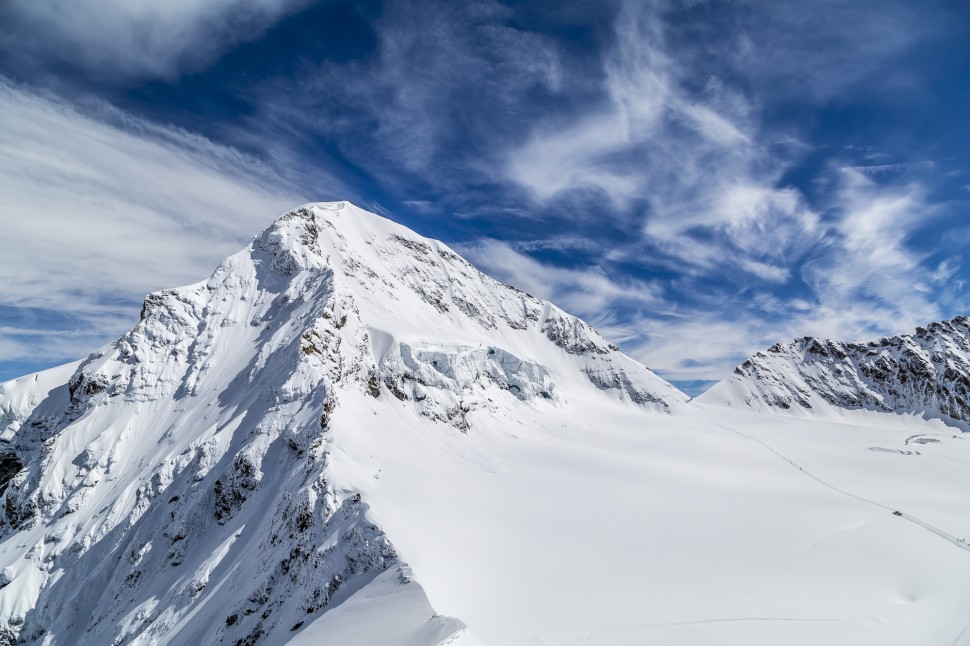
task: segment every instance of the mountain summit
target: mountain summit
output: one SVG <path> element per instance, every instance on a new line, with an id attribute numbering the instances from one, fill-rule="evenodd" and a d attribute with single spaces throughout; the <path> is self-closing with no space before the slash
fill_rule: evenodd
<path id="1" fill-rule="evenodd" d="M 299 636 L 317 618 L 328 616 L 326 634 L 339 643 L 341 616 L 327 613 L 336 605 L 346 614 L 360 595 L 392 598 L 396 613 L 384 614 L 373 643 L 437 644 L 463 632 L 462 622 L 436 614 L 383 530 L 369 520 L 368 505 L 347 473 L 333 467 L 347 446 L 333 441 L 339 430 L 352 438 L 360 425 L 430 424 L 439 437 L 474 435 L 479 418 L 513 425 L 527 408 L 540 415 L 597 400 L 631 408 L 649 425 L 652 416 L 682 407 L 688 398 L 607 342 L 586 323 L 541 300 L 485 276 L 442 243 L 422 237 L 386 219 L 343 202 L 307 205 L 284 215 L 243 250 L 224 261 L 207 281 L 147 296 L 138 325 L 82 362 L 0 385 L 0 484 L 2 488 L 0 612 L 0 645 L 33 640 L 61 643 L 282 643 Z"/>
<path id="2" fill-rule="evenodd" d="M 959 416 L 966 370 L 966 320 L 933 326 L 913 337 L 865 346 L 806 341 L 753 358 L 734 380 L 689 403 L 686 396 L 611 345 L 587 324 L 552 305 L 485 276 L 444 245 L 346 203 L 306 205 L 285 215 L 201 283 L 149 295 L 134 329 L 82 361 L 0 384 L 0 645 L 448 646 L 799 644 L 907 646 L 914 643 L 962 644 L 968 632 L 970 561 L 970 443 L 946 420 L 874 413 L 830 419 L 816 413 L 859 404 L 896 412 L 922 406 Z M 765 415 L 787 403 L 806 417 Z"/>

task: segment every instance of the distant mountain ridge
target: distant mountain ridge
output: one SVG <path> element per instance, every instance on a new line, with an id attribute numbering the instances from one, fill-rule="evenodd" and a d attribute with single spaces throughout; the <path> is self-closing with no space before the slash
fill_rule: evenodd
<path id="1" fill-rule="evenodd" d="M 943 416 L 964 424 L 970 423 L 970 318 L 960 316 L 918 328 L 913 333 L 896 335 L 865 343 L 851 343 L 804 337 L 786 345 L 778 344 L 754 355 L 737 367 L 734 375 L 711 388 L 699 400 L 748 406 L 758 409 L 804 412 L 828 407 L 903 413 L 925 413 Z"/>

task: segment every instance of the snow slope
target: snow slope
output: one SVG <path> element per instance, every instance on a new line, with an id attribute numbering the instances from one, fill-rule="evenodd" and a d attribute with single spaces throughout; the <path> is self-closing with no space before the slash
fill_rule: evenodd
<path id="1" fill-rule="evenodd" d="M 404 567 L 386 535 L 373 523 L 354 483 L 330 469 L 332 420 L 345 393 L 396 401 L 433 428 L 469 432 L 475 412 L 499 424 L 520 406 L 545 410 L 569 405 L 573 393 L 632 408 L 645 416 L 683 406 L 687 397 L 608 344 L 586 324 L 547 303 L 487 278 L 443 245 L 345 203 L 308 206 L 283 216 L 241 252 L 224 261 L 207 282 L 149 295 L 135 329 L 80 363 L 2 386 L 4 478 L 0 605 L 0 635 L 50 643 L 126 643 L 130 642 L 283 643 L 316 617 Z M 436 640 L 461 631 L 462 623 L 434 615 L 412 577 L 399 574 L 410 588 L 408 609 Z"/>
<path id="2" fill-rule="evenodd" d="M 488 644 L 952 644 L 970 616 L 970 554 L 964 541 L 970 534 L 970 446 L 962 434 L 937 422 L 899 418 L 897 426 L 845 424 L 786 418 L 701 405 L 687 413 L 645 423 L 635 412 L 586 402 L 570 411 L 522 411 L 516 423 L 504 426 L 477 424 L 478 432 L 442 435 L 405 415 L 393 401 L 372 401 L 358 395 L 339 412 L 351 419 L 394 419 L 396 423 L 335 430 L 335 469 L 353 474 L 375 517 L 413 568 L 437 611 L 460 618 Z M 906 442 L 917 431 L 925 444 Z"/>
<path id="3" fill-rule="evenodd" d="M 343 644 L 497 646 L 524 644 L 961 644 L 970 641 L 970 513 L 970 446 L 961 432 L 937 419 L 879 414 L 849 420 L 803 419 L 692 401 L 609 344 L 587 325 L 549 304 L 485 277 L 445 246 L 345 203 L 310 205 L 286 215 L 202 283 L 149 296 L 137 327 L 80 364 L 1 385 L 2 449 L 24 466 L 6 482 L 0 531 L 0 641 L 46 644 Z"/>

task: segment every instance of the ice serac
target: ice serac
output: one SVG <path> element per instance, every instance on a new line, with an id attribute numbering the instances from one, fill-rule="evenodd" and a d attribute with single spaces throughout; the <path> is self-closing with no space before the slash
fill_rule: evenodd
<path id="1" fill-rule="evenodd" d="M 284 215 L 243 250 L 224 261 L 207 281 L 147 296 L 138 325 L 79 364 L 0 385 L 0 643 L 134 643 L 281 644 L 327 627 L 375 612 L 382 616 L 380 644 L 439 644 L 462 635 L 463 622 L 436 613 L 385 531 L 375 523 L 351 476 L 332 467 L 337 435 L 353 437 L 361 401 L 374 401 L 443 434 L 474 437 L 478 418 L 512 419 L 518 411 L 563 409 L 593 398 L 642 411 L 645 419 L 684 406 L 687 397 L 612 346 L 586 323 L 548 303 L 485 276 L 443 244 L 346 203 L 311 204 Z"/>
<path id="2" fill-rule="evenodd" d="M 808 413 L 837 409 L 860 409 L 884 412 L 908 413 L 947 418 L 966 428 L 970 421 L 970 319 L 960 316 L 953 319 L 917 328 L 914 333 L 887 337 L 866 343 L 849 343 L 806 337 L 787 345 L 778 344 L 763 352 L 759 352 L 737 367 L 734 375 L 705 393 L 699 400 L 745 405 L 755 408 Z"/>

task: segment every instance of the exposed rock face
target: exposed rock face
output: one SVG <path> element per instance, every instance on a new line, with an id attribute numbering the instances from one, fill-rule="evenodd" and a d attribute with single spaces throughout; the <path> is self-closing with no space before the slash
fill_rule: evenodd
<path id="1" fill-rule="evenodd" d="M 711 389 L 701 399 L 714 400 L 719 399 L 782 410 L 809 409 L 828 406 L 891 412 L 909 412 L 943 416 L 965 423 L 970 423 L 970 318 L 960 317 L 918 328 L 913 333 L 889 337 L 867 343 L 848 343 L 805 337 L 787 345 L 776 345 L 751 357 L 737 368 L 734 376 Z"/>
<path id="2" fill-rule="evenodd" d="M 474 433 L 476 414 L 519 406 L 562 406 L 569 403 L 563 381 L 653 412 L 682 406 L 687 397 L 608 344 L 587 324 L 538 299 L 488 278 L 444 245 L 344 203 L 310 205 L 286 214 L 242 251 L 224 261 L 206 282 L 149 295 L 137 326 L 75 367 L 0 385 L 0 539 L 8 538 L 0 555 L 5 584 L 0 591 L 0 641 L 54 639 L 59 643 L 283 643 L 290 633 L 386 573 L 401 572 L 401 584 L 415 586 L 385 533 L 366 518 L 367 503 L 332 472 L 329 433 L 336 426 L 351 427 L 359 421 L 340 411 L 347 392 L 399 402 L 403 415 L 436 423 L 442 432 Z M 459 621 L 438 617 L 429 631 L 443 640 L 463 627 Z"/>

